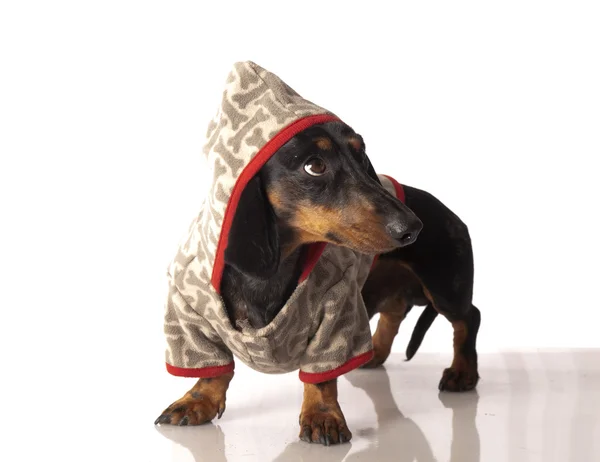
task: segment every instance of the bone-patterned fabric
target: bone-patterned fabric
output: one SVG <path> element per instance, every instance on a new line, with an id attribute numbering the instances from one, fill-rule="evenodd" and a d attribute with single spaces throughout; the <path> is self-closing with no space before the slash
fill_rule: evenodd
<path id="1" fill-rule="evenodd" d="M 181 271 L 194 259 L 200 263 L 198 276 L 203 282 L 211 279 L 217 246 L 220 237 L 225 213 L 234 186 L 243 170 L 248 167 L 259 151 L 278 133 L 287 126 L 303 117 L 330 113 L 326 110 L 304 99 L 272 73 L 251 62 L 241 62 L 235 64 L 227 79 L 220 106 L 214 118 L 209 124 L 206 136 L 207 138 L 203 151 L 207 158 L 207 164 L 212 172 L 212 182 L 200 214 L 193 223 L 189 239 L 180 249 L 169 271 L 175 279 L 180 278 Z"/>
<path id="2" fill-rule="evenodd" d="M 304 99 L 276 76 L 250 61 L 235 64 L 227 79 L 220 108 L 209 126 L 204 151 L 213 174 L 209 192 L 168 270 L 169 289 L 165 313 L 166 356 L 167 368 L 171 374 L 192 377 L 211 377 L 233 370 L 233 355 L 251 367 L 264 373 L 281 373 L 300 369 L 301 380 L 312 382 L 327 380 L 355 368 L 369 360 L 372 355 L 371 336 L 368 319 L 361 295 L 373 258 L 339 247 L 327 245 L 308 277 L 300 283 L 284 307 L 270 324 L 258 330 L 247 324 L 232 326 L 219 293 L 224 251 L 228 229 L 241 190 L 275 150 L 300 130 L 317 123 L 338 119 L 328 111 Z"/>

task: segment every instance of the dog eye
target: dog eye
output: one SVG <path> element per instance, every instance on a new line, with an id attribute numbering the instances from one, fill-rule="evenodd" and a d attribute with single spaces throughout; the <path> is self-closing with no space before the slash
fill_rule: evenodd
<path id="1" fill-rule="evenodd" d="M 324 174 L 326 170 L 326 166 L 324 161 L 319 158 L 312 158 L 305 164 L 304 168 L 307 173 L 312 176 L 320 176 Z"/>

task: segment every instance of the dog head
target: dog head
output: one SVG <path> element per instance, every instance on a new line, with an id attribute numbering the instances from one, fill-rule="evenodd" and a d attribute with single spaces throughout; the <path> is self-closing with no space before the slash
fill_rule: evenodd
<path id="1" fill-rule="evenodd" d="M 311 127 L 299 133 L 277 151 L 245 188 L 234 219 L 225 256 L 226 262 L 247 273 L 269 278 L 277 269 L 281 255 L 280 242 L 292 248 L 308 243 L 325 242 L 347 247 L 365 254 L 381 254 L 409 244 L 415 241 L 423 225 L 412 211 L 383 188 L 366 154 L 363 139 L 348 126 L 340 122 L 331 122 Z"/>

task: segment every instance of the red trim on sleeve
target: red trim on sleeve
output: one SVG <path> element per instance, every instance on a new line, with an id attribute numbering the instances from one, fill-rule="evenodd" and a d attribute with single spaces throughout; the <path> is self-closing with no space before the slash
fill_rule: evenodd
<path id="1" fill-rule="evenodd" d="M 387 175 L 382 175 L 384 176 L 391 181 L 394 187 L 396 192 L 396 196 L 401 202 L 405 203 L 405 194 L 403 186 L 399 183 L 393 178 Z"/>
<path id="2" fill-rule="evenodd" d="M 226 365 L 200 368 L 182 368 L 170 365 L 171 364 L 166 363 L 166 368 L 169 373 L 175 376 L 199 378 L 210 378 L 219 376 L 234 371 L 234 361 Z"/>
<path id="3" fill-rule="evenodd" d="M 354 357 L 342 365 L 332 370 L 321 373 L 308 373 L 301 370 L 299 372 L 299 377 L 302 382 L 314 384 L 334 379 L 353 370 L 366 363 L 373 358 L 374 354 L 373 350 Z"/>
<path id="4" fill-rule="evenodd" d="M 234 215 L 243 191 L 247 184 L 258 172 L 263 165 L 274 155 L 276 151 L 294 136 L 300 132 L 314 125 L 339 120 L 337 117 L 329 114 L 321 114 L 306 117 L 296 120 L 282 130 L 270 140 L 263 147 L 246 167 L 237 179 L 232 191 L 230 199 L 226 209 L 216 252 L 211 282 L 216 292 L 220 294 L 220 287 L 224 265 L 224 253 L 228 243 L 229 230 L 232 224 Z"/>

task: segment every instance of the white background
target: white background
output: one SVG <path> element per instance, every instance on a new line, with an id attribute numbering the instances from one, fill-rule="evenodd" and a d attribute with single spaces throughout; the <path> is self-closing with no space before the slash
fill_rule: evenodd
<path id="1" fill-rule="evenodd" d="M 600 16 L 597 2 L 568 1 L 394 2 L 56 2 L 3 1 L 0 7 L 0 245 L 2 376 L 11 377 L 0 385 L 17 407 L 27 405 L 13 396 L 38 392 L 63 377 L 82 378 L 52 405 L 88 405 L 85 397 L 95 380 L 101 380 L 103 392 L 95 394 L 97 407 L 131 378 L 150 374 L 163 378 L 162 304 L 165 295 L 165 270 L 191 217 L 196 213 L 205 184 L 201 152 L 207 122 L 217 107 L 225 77 L 234 61 L 250 59 L 282 77 L 303 96 L 335 112 L 365 137 L 368 153 L 378 171 L 433 193 L 468 223 L 474 245 L 476 276 L 474 302 L 482 311 L 479 351 L 523 348 L 599 347 L 597 295 L 600 227 L 598 217 L 597 158 L 600 153 Z M 422 346 L 422 351 L 451 352 L 451 325 L 438 318 Z M 412 313 L 394 347 L 403 351 L 416 316 Z M 152 402 L 152 409 L 164 407 L 164 402 Z"/>

